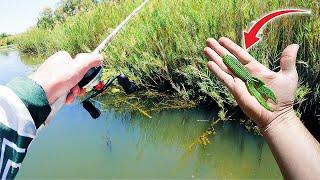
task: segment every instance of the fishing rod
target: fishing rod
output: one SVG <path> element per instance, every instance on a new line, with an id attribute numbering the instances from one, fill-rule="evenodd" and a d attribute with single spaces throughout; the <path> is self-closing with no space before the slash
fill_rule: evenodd
<path id="1" fill-rule="evenodd" d="M 132 93 L 137 90 L 137 86 L 132 82 L 124 75 L 119 75 L 115 77 L 110 80 L 104 85 L 101 79 L 103 70 L 102 66 L 97 66 L 99 67 L 94 67 L 89 70 L 78 84 L 80 88 L 89 88 L 91 87 L 94 93 L 85 99 L 82 103 L 84 108 L 89 112 L 91 116 L 95 119 L 99 117 L 101 113 L 90 101 L 90 99 L 104 92 L 107 88 L 111 86 L 113 82 L 117 79 L 119 83 L 127 94 Z M 106 46 L 110 44 L 114 38 L 137 14 L 147 3 L 150 0 L 145 0 L 142 4 L 132 11 L 130 15 L 113 30 L 96 48 L 91 54 L 101 54 L 103 50 Z M 56 113 L 60 110 L 63 105 L 68 94 L 66 94 L 59 98 L 51 107 L 52 110 L 44 124 L 48 124 Z"/>

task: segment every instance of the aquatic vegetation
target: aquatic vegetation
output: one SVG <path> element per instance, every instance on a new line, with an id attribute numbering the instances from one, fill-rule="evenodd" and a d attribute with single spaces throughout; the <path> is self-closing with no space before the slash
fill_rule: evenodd
<path id="1" fill-rule="evenodd" d="M 139 114 L 147 118 L 152 119 L 151 113 L 155 112 L 159 112 L 164 110 L 183 109 L 188 109 L 193 108 L 197 105 L 195 103 L 181 100 L 178 96 L 163 94 L 155 92 L 147 91 L 149 92 L 136 93 L 131 95 L 127 95 L 120 91 L 115 94 L 111 91 L 105 91 L 104 93 L 99 95 L 96 100 L 92 100 L 101 106 L 102 112 L 105 108 L 107 110 L 111 108 L 119 112 L 126 111 Z"/>
<path id="2" fill-rule="evenodd" d="M 140 108 L 139 109 L 138 103 L 133 104 L 126 101 L 123 102 L 131 106 L 132 109 L 136 109 L 138 111 L 143 115 L 151 119 L 152 119 L 152 116 L 150 115 L 145 111 Z"/>
<path id="3" fill-rule="evenodd" d="M 210 143 L 209 139 L 209 135 L 210 136 L 215 134 L 214 126 L 222 119 L 220 119 L 216 120 L 212 121 L 212 122 L 209 128 L 203 133 L 192 143 L 187 147 L 187 151 L 192 151 L 192 150 L 195 146 L 199 144 L 202 145 L 206 145 Z"/>
<path id="4" fill-rule="evenodd" d="M 209 138 L 211 136 L 215 134 L 215 127 L 220 121 L 224 121 L 229 119 L 232 117 L 227 117 L 223 116 L 226 114 L 221 113 L 224 111 L 220 111 L 218 116 L 214 119 L 212 120 L 209 128 L 204 132 L 193 142 L 187 147 L 187 151 L 192 151 L 195 146 L 198 145 L 203 145 L 205 146 L 209 144 L 210 143 Z"/>

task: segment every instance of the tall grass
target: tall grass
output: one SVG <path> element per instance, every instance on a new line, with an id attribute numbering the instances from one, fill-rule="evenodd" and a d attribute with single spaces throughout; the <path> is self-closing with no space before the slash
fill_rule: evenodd
<path id="1" fill-rule="evenodd" d="M 255 0 L 177 0 L 173 1 L 165 0 L 152 0 L 126 28 L 116 38 L 104 51 L 106 76 L 116 72 L 124 73 L 137 82 L 140 87 L 147 89 L 153 89 L 164 92 L 176 93 L 183 98 L 200 102 L 214 102 L 223 109 L 226 105 L 233 106 L 235 102 L 231 95 L 223 85 L 213 77 L 206 67 L 207 60 L 202 53 L 207 37 L 218 38 L 225 35 L 241 45 L 243 30 L 248 28 L 250 22 L 271 11 L 278 9 L 291 7 L 308 9 L 312 9 L 312 16 L 302 16 L 298 15 L 282 18 L 271 23 L 263 31 L 263 41 L 249 52 L 261 62 L 272 69 L 278 70 L 280 54 L 285 47 L 292 43 L 298 43 L 301 47 L 298 58 L 298 67 L 301 85 L 297 95 L 297 105 L 303 113 L 311 105 L 319 104 L 319 84 L 314 80 L 319 79 L 320 63 L 320 3 L 316 0 L 293 0 L 289 1 L 277 0 L 267 0 L 263 1 Z M 21 51 L 44 56 L 48 56 L 59 50 L 65 50 L 74 55 L 81 52 L 88 52 L 94 49 L 97 44 L 142 1 L 120 0 L 102 3 L 92 10 L 69 18 L 65 22 L 58 24 L 51 30 L 36 28 L 31 29 L 20 36 L 15 41 Z"/>

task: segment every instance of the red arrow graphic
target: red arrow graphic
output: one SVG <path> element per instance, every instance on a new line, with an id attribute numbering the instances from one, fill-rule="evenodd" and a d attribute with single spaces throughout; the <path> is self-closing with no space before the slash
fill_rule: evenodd
<path id="1" fill-rule="evenodd" d="M 266 15 L 259 20 L 250 28 L 249 32 L 243 32 L 243 36 L 246 49 L 248 49 L 252 47 L 262 39 L 259 37 L 257 37 L 257 35 L 260 30 L 264 26 L 269 22 L 281 16 L 286 15 L 300 13 L 306 13 L 310 14 L 310 11 L 297 9 L 284 9 L 286 10 L 281 10 L 270 13 Z"/>

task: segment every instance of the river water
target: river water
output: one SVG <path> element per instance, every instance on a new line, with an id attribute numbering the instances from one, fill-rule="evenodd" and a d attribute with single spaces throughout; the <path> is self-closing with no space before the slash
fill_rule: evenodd
<path id="1" fill-rule="evenodd" d="M 137 113 L 117 112 L 111 108 L 106 110 L 98 120 L 92 120 L 88 114 L 77 101 L 72 105 L 64 107 L 57 115 L 48 127 L 39 132 L 37 137 L 33 142 L 18 174 L 17 179 L 52 178 L 185 178 L 216 178 L 220 179 L 231 178 L 268 178 L 277 179 L 281 178 L 280 172 L 267 145 L 260 136 L 247 132 L 237 121 L 221 122 L 216 129 L 216 134 L 208 139 L 212 142 L 206 146 L 200 145 L 196 146 L 191 151 L 187 151 L 187 147 L 210 126 L 208 120 L 212 118 L 212 111 L 198 109 L 184 110 L 168 110 L 151 114 L 153 118 L 149 119 Z M 17 51 L 0 51 L 0 83 L 4 84 L 14 77 L 30 73 L 36 66 L 38 62 L 26 57 L 21 56 Z"/>

